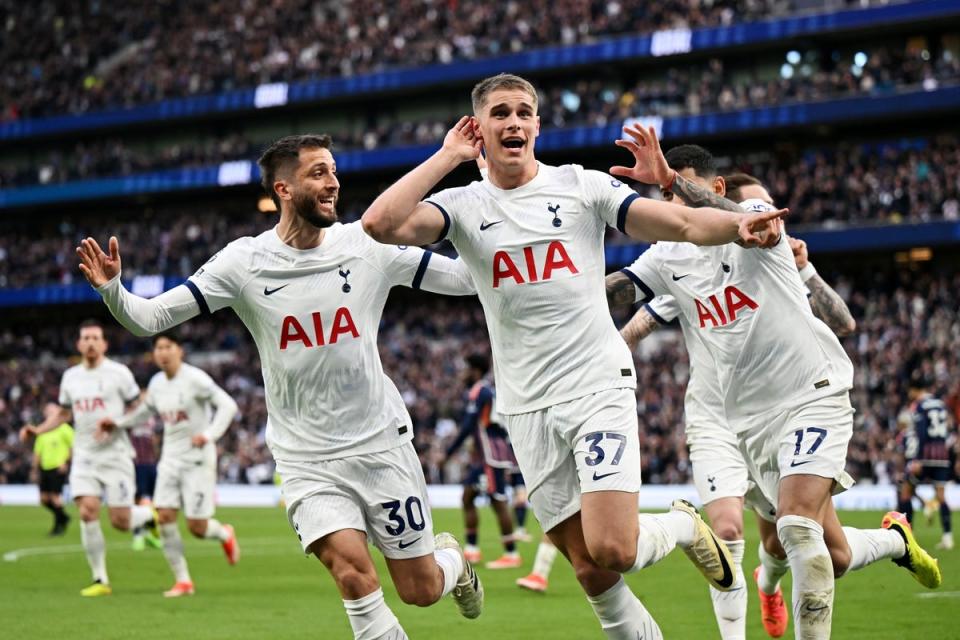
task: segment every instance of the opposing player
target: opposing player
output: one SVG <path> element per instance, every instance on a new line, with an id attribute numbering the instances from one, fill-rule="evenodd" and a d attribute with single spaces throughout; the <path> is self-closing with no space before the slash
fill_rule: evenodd
<path id="1" fill-rule="evenodd" d="M 41 505 L 54 515 L 54 524 L 48 535 L 59 536 L 64 534 L 70 519 L 64 509 L 62 492 L 66 480 L 74 437 L 74 430 L 68 423 L 62 422 L 52 430 L 37 436 L 33 448 L 34 456 L 33 467 L 38 476 L 38 481 Z M 60 414 L 60 407 L 55 403 L 50 402 L 44 406 L 43 413 L 45 419 Z"/>
<path id="2" fill-rule="evenodd" d="M 712 248 L 696 247 L 688 243 L 658 243 L 623 272 L 633 281 L 640 302 L 662 294 L 673 295 L 684 322 L 692 326 L 714 360 L 727 422 L 736 432 L 752 480 L 777 511 L 777 532 L 794 577 L 793 602 L 796 638 L 829 638 L 833 605 L 834 577 L 888 557 L 907 569 L 923 585 L 932 588 L 941 584 L 939 565 L 917 543 L 903 514 L 891 512 L 884 517 L 881 530 L 862 530 L 841 526 L 833 507 L 830 493 L 850 487 L 852 480 L 844 469 L 853 420 L 849 397 L 853 374 L 852 364 L 834 334 L 812 314 L 788 244 L 778 241 L 769 252 L 746 251 L 735 245 Z M 633 152 L 636 165 L 611 169 L 617 174 L 671 189 L 679 179 L 662 154 L 654 130 L 635 126 L 627 130 L 633 140 L 618 143 Z M 747 200 L 744 206 L 759 210 L 773 209 L 762 200 Z"/>
<path id="3" fill-rule="evenodd" d="M 50 413 L 39 426 L 27 425 L 21 432 L 21 438 L 42 434 L 55 429 L 64 422 L 74 422 L 75 434 L 69 482 L 81 519 L 81 539 L 94 582 L 80 592 L 83 597 L 109 596 L 112 592 L 106 567 L 106 545 L 100 523 L 101 496 L 105 496 L 110 522 L 115 529 L 125 531 L 151 523 L 154 517 L 150 508 L 133 504 L 135 482 L 132 448 L 125 432 L 116 433 L 101 441 L 95 439 L 98 422 L 103 418 L 121 418 L 127 406 L 138 400 L 140 392 L 133 375 L 127 367 L 106 357 L 108 344 L 104 336 L 102 323 L 90 319 L 80 325 L 76 347 L 82 357 L 81 363 L 66 370 L 62 377 L 59 392 L 60 411 Z"/>
<path id="4" fill-rule="evenodd" d="M 194 594 L 195 590 L 184 555 L 183 544 L 176 520 L 179 509 L 183 509 L 190 532 L 197 538 L 219 541 L 230 565 L 235 564 L 239 558 L 240 550 L 232 525 L 221 523 L 213 518 L 217 473 L 216 441 L 229 427 L 238 410 L 236 402 L 203 371 L 183 361 L 183 348 L 173 333 L 160 333 L 153 337 L 153 359 L 160 371 L 151 378 L 144 398 L 134 411 L 119 419 L 105 418 L 100 421 L 99 429 L 104 435 L 115 428 L 132 429 L 147 422 L 153 414 L 163 421 L 162 454 L 158 464 L 156 491 L 154 501 L 158 514 L 163 551 L 175 578 L 175 585 L 164 593 L 164 597 L 176 597 Z"/>
<path id="5" fill-rule="evenodd" d="M 383 372 L 375 340 L 388 290 L 397 284 L 448 294 L 474 293 L 474 285 L 461 263 L 412 247 L 385 247 L 370 240 L 358 224 L 338 224 L 336 207 L 340 188 L 329 136 L 306 135 L 283 137 L 268 148 L 259 160 L 263 185 L 281 213 L 278 225 L 254 238 L 244 237 L 229 244 L 183 284 L 148 301 L 128 293 L 121 284 L 118 240 L 111 238 L 108 256 L 88 237 L 78 249 L 83 272 L 121 324 L 139 336 L 161 332 L 198 315 L 230 306 L 251 332 L 260 353 L 268 409 L 267 442 L 277 463 L 289 520 L 306 552 L 313 553 L 330 571 L 341 594 L 355 638 L 365 640 L 408 637 L 386 604 L 367 544 L 368 539 L 381 550 L 400 597 L 406 603 L 427 606 L 452 593 L 462 614 L 473 619 L 482 612 L 483 587 L 452 535 L 443 532 L 434 539 L 424 477 L 411 441 L 411 421 L 396 387 Z"/>
<path id="6" fill-rule="evenodd" d="M 714 362 L 695 329 L 681 319 L 680 325 L 691 362 L 691 371 L 685 398 L 685 433 L 693 469 L 694 483 L 714 530 L 725 541 L 735 560 L 739 586 L 743 586 L 741 563 L 744 551 L 743 532 L 743 509 L 745 504 L 755 512 L 763 543 L 760 548 L 761 565 L 754 574 L 759 586 L 762 622 L 769 635 L 780 638 L 786 630 L 789 617 L 778 582 L 788 567 L 776 531 L 774 510 L 749 481 L 747 467 L 733 431 L 727 424 Z M 726 206 L 725 194 L 738 199 L 754 197 L 773 202 L 760 180 L 744 174 L 735 174 L 727 178 L 717 175 L 715 160 L 708 151 L 696 145 L 682 145 L 669 150 L 665 157 L 669 167 L 678 173 L 671 191 L 663 190 L 664 200 L 699 206 L 712 197 L 720 207 Z M 811 292 L 809 300 L 814 313 L 839 335 L 849 334 L 855 327 L 855 322 L 842 298 L 819 277 L 809 261 L 804 241 L 788 237 L 796 266 Z M 672 296 L 660 296 L 643 306 L 620 331 L 631 348 L 657 328 L 682 315 Z M 711 588 L 714 611 L 723 638 L 741 638 L 745 636 L 747 590 L 738 588 L 726 594 Z M 607 275 L 608 300 L 612 307 L 625 302 L 632 303 L 634 286 L 622 271 Z"/>
<path id="7" fill-rule="evenodd" d="M 918 484 L 925 482 L 933 483 L 943 536 L 936 548 L 949 550 L 954 548 L 950 507 L 946 501 L 945 486 L 951 477 L 950 448 L 956 435 L 946 404 L 932 393 L 933 383 L 918 369 L 910 377 L 908 395 L 911 402 L 907 427 L 902 440 L 902 447 L 905 460 L 904 476 L 899 485 L 898 508 L 912 524 L 913 510 L 912 501 Z"/>
<path id="8" fill-rule="evenodd" d="M 501 425 L 496 409 L 494 384 L 489 374 L 489 359 L 481 354 L 472 354 L 466 358 L 467 404 L 458 434 L 445 451 L 445 458 L 449 459 L 469 437 L 473 438 L 474 453 L 464 482 L 463 505 L 466 544 L 464 548 L 465 557 L 472 563 L 481 562 L 481 551 L 478 545 L 479 516 L 475 505 L 476 497 L 485 492 L 497 517 L 504 553 L 500 558 L 486 563 L 487 569 L 507 569 L 521 566 L 522 559 L 517 551 L 514 538 L 513 523 L 508 503 L 507 486 L 510 476 L 517 468 L 516 460 L 505 429 Z"/>
<path id="9" fill-rule="evenodd" d="M 363 215 L 364 229 L 379 241 L 397 244 L 423 244 L 449 238 L 474 277 L 484 309 L 492 345 L 499 406 L 529 490 L 530 502 L 545 531 L 572 564 L 605 633 L 612 638 L 660 637 L 659 628 L 619 574 L 652 565 L 679 544 L 714 585 L 728 589 L 733 583 L 729 554 L 691 506 L 678 500 L 670 513 L 636 517 L 640 470 L 633 360 L 611 319 L 605 303 L 603 237 L 606 223 L 648 240 L 671 239 L 707 244 L 759 240 L 752 232 L 783 214 L 750 215 L 710 210 L 704 217 L 678 205 L 643 199 L 612 177 L 574 165 L 552 167 L 537 162 L 533 152 L 539 129 L 536 89 L 521 77 L 503 74 L 482 81 L 472 90 L 474 117 L 463 117 L 447 135 L 440 150 L 380 195 Z M 477 158 L 484 147 L 489 171 L 483 181 L 424 197 L 454 168 Z"/>

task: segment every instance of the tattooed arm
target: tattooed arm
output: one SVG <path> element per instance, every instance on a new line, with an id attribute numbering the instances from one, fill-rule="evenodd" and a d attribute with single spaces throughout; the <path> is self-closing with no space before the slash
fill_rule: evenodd
<path id="1" fill-rule="evenodd" d="M 709 207 L 736 212 L 744 211 L 738 204 L 716 193 L 710 189 L 700 186 L 676 172 L 670 191 L 681 198 L 687 205 L 694 208 Z"/>
<path id="2" fill-rule="evenodd" d="M 635 287 L 632 281 L 620 271 L 616 271 L 606 276 L 605 281 L 608 304 L 611 310 L 617 307 L 631 305 L 636 301 Z"/>
<path id="3" fill-rule="evenodd" d="M 796 238 L 788 237 L 789 245 L 794 256 L 795 262 L 802 279 L 810 292 L 809 303 L 815 316 L 822 321 L 837 335 L 842 337 L 851 334 L 856 328 L 856 323 L 847 305 L 837 292 L 833 289 L 817 274 L 816 270 L 809 261 L 808 250 L 805 241 Z"/>
<path id="4" fill-rule="evenodd" d="M 804 283 L 811 293 L 809 300 L 814 315 L 823 322 L 837 335 L 842 337 L 851 334 L 856 328 L 856 322 L 846 304 L 836 291 L 831 288 L 819 275 L 814 275 Z"/>
<path id="5" fill-rule="evenodd" d="M 645 338 L 658 328 L 659 324 L 652 316 L 645 307 L 641 307 L 621 330 L 620 333 L 630 349 L 633 350 L 641 340 Z"/>

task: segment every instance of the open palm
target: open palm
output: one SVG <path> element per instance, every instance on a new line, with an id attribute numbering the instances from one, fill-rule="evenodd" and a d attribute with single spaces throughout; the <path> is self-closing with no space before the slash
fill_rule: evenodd
<path id="1" fill-rule="evenodd" d="M 664 185 L 669 182 L 672 174 L 661 148 L 654 127 L 644 128 L 637 123 L 622 130 L 633 139 L 616 139 L 615 144 L 630 151 L 634 157 L 635 163 L 633 167 L 619 166 L 611 167 L 609 172 L 613 175 L 628 178 L 646 184 L 657 184 Z"/>
<path id="2" fill-rule="evenodd" d="M 118 275 L 121 271 L 121 262 L 119 251 L 118 241 L 116 237 L 111 237 L 109 241 L 109 255 L 104 253 L 96 241 L 89 237 L 82 240 L 76 251 L 81 261 L 79 268 L 90 284 L 96 287 L 102 286 Z"/>

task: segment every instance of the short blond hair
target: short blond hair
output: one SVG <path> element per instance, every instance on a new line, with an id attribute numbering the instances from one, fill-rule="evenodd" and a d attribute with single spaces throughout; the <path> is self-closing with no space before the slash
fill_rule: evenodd
<path id="1" fill-rule="evenodd" d="M 484 105 L 490 93 L 497 90 L 506 89 L 518 89 L 526 92 L 531 96 L 534 109 L 538 107 L 538 96 L 535 87 L 528 81 L 520 76 L 504 73 L 486 78 L 478 83 L 472 90 L 471 96 L 474 113 L 478 114 Z"/>

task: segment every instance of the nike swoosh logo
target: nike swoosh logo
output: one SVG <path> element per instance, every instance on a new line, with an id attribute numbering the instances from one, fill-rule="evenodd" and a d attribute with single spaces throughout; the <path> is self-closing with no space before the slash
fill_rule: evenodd
<path id="1" fill-rule="evenodd" d="M 735 577 L 728 563 L 724 554 L 720 552 L 720 544 L 715 535 L 711 529 L 711 537 L 718 551 L 723 572 L 723 578 L 720 580 L 716 580 L 718 585 L 726 589 L 733 585 Z"/>
<path id="2" fill-rule="evenodd" d="M 503 220 L 493 222 L 489 223 L 481 223 L 480 228 L 481 232 L 495 225 L 503 222 Z"/>
<path id="3" fill-rule="evenodd" d="M 829 606 L 827 605 L 823 605 L 819 607 L 813 608 L 815 607 L 812 607 L 808 604 L 805 609 L 809 612 L 817 612 L 825 610 L 829 608 Z"/>
<path id="4" fill-rule="evenodd" d="M 284 288 L 289 285 L 289 283 L 282 286 L 278 287 L 274 289 L 269 289 L 269 288 L 265 286 L 264 291 L 264 295 L 268 296 Z"/>
<path id="5" fill-rule="evenodd" d="M 409 542 L 400 541 L 398 544 L 399 549 L 405 549 L 411 546 L 419 541 L 423 537 L 421 536 Z"/>
<path id="6" fill-rule="evenodd" d="M 674 274 L 672 277 L 674 281 L 678 281 L 686 277 L 691 274 L 685 274 L 681 276 L 678 276 Z"/>
<path id="7" fill-rule="evenodd" d="M 811 460 L 807 460 L 805 461 L 792 461 L 790 467 L 791 465 L 791 468 L 798 466 L 799 466 L 812 462 Z"/>
<path id="8" fill-rule="evenodd" d="M 593 475 L 593 480 L 596 481 L 600 480 L 607 477 L 618 474 L 620 472 L 613 472 L 605 474 L 599 475 L 595 471 Z"/>

